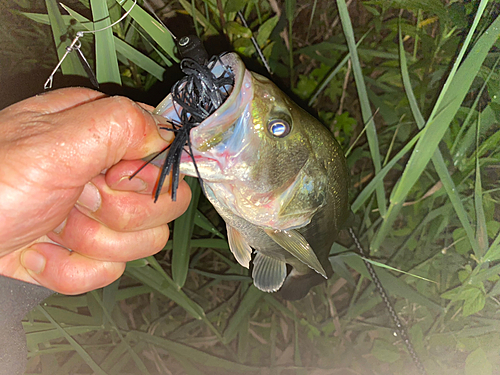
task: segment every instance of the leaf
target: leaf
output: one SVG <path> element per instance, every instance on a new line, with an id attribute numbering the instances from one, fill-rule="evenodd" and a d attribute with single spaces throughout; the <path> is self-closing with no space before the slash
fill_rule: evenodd
<path id="1" fill-rule="evenodd" d="M 391 0 L 391 6 L 398 7 L 402 9 L 422 10 L 431 14 L 435 14 L 444 19 L 448 18 L 447 11 L 445 7 L 441 2 L 437 2 L 434 0 Z"/>
<path id="2" fill-rule="evenodd" d="M 164 68 L 155 61 L 122 40 L 116 37 L 114 37 L 116 51 L 135 64 L 142 69 L 149 73 L 156 78 L 161 81 L 163 81 L 163 76 L 165 72 L 165 68 Z"/>
<path id="3" fill-rule="evenodd" d="M 128 275 L 140 281 L 144 284 L 159 292 L 176 303 L 183 308 L 196 319 L 200 320 L 205 318 L 205 314 L 202 308 L 195 302 L 190 299 L 183 291 L 179 290 L 177 286 L 170 277 L 166 274 L 149 266 L 129 268 L 127 264 L 126 272 Z M 151 262 L 153 262 L 153 257 L 146 258 Z"/>
<path id="4" fill-rule="evenodd" d="M 89 367 L 98 375 L 107 375 L 105 371 L 96 363 L 85 349 L 74 339 L 70 336 L 62 326 L 58 324 L 46 310 L 41 306 L 36 307 L 54 326 L 61 334 L 70 344 L 74 349 L 82 358 Z"/>
<path id="5" fill-rule="evenodd" d="M 376 339 L 373 344 L 371 352 L 372 356 L 373 355 L 378 359 L 383 362 L 391 363 L 395 362 L 400 359 L 400 354 L 397 348 L 392 344 L 384 340 Z"/>
<path id="6" fill-rule="evenodd" d="M 347 268 L 343 260 L 339 257 L 335 256 L 332 256 L 328 258 L 330 262 L 333 270 L 335 274 L 336 274 L 345 280 L 354 287 L 356 284 L 352 275 Z"/>
<path id="7" fill-rule="evenodd" d="M 479 163 L 479 155 L 476 154 L 476 168 L 475 172 L 476 174 L 474 194 L 474 199 L 476 215 L 476 237 L 478 245 L 478 251 L 476 252 L 476 256 L 483 256 L 487 252 L 489 243 L 488 242 L 488 236 L 487 231 L 485 214 L 483 204 L 483 199 L 482 197 L 483 193 L 481 181 L 481 169 Z M 479 128 L 480 124 L 480 115 L 477 122 L 477 127 Z M 479 129 L 477 130 L 477 134 L 479 134 Z"/>
<path id="8" fill-rule="evenodd" d="M 61 42 L 61 37 L 67 34 L 67 28 L 61 15 L 57 4 L 55 0 L 45 0 L 46 4 L 48 16 L 59 60 L 61 60 L 66 52 L 66 47 L 70 46 L 71 40 L 66 40 L 65 42 Z M 74 75 L 87 76 L 78 58 L 75 53 L 69 53 L 61 64 L 62 73 L 65 75 Z"/>
<path id="9" fill-rule="evenodd" d="M 214 35 L 219 34 L 217 30 L 207 18 L 200 12 L 197 9 L 193 9 L 193 8 L 189 2 L 185 0 L 178 0 L 181 5 L 186 11 L 189 14 L 198 22 L 202 25 L 207 29 L 207 34 L 206 36 L 210 35 Z"/>
<path id="10" fill-rule="evenodd" d="M 439 143 L 458 110 L 482 64 L 492 46 L 500 34 L 500 17 L 498 17 L 482 35 L 469 53 L 466 59 L 462 63 L 462 58 L 468 48 L 473 34 L 486 5 L 487 1 L 483 0 L 480 5 L 473 24 L 452 69 L 433 110 L 427 122 L 422 136 L 417 143 L 400 180 L 392 194 L 389 208 L 382 224 L 371 244 L 372 249 L 376 251 L 389 232 L 408 194 L 420 177 L 437 148 Z"/>
<path id="11" fill-rule="evenodd" d="M 296 0 L 285 0 L 285 6 L 286 16 L 289 22 L 291 23 L 293 22 L 296 5 Z"/>
<path id="12" fill-rule="evenodd" d="M 226 22 L 225 31 L 226 29 L 227 34 L 235 38 L 243 37 L 246 38 L 251 38 L 252 34 L 251 30 L 234 21 L 228 21 L 230 22 Z"/>
<path id="13" fill-rule="evenodd" d="M 448 299 L 455 301 L 460 299 L 462 288 L 461 286 L 458 287 L 441 294 L 441 298 Z"/>
<path id="14" fill-rule="evenodd" d="M 369 198 L 378 185 L 383 179 L 392 169 L 396 164 L 405 154 L 411 150 L 411 149 L 421 137 L 422 131 L 414 136 L 405 146 L 403 149 L 402 149 L 382 168 L 358 196 L 352 204 L 351 208 L 354 213 L 358 211 L 362 206 Z"/>
<path id="15" fill-rule="evenodd" d="M 267 20 L 259 27 L 257 36 L 256 37 L 257 42 L 260 47 L 264 47 L 268 40 L 272 32 L 276 26 L 279 20 L 279 18 L 276 14 L 276 16 L 272 17 Z"/>
<path id="16" fill-rule="evenodd" d="M 172 59 L 177 62 L 179 61 L 175 56 L 174 49 L 175 51 L 175 44 L 171 35 L 168 30 L 163 27 L 160 23 L 151 16 L 138 5 L 135 5 L 129 14 L 146 32 L 168 55 Z M 116 2 L 122 6 L 127 12 L 130 9 L 133 3 L 132 1 L 116 0 Z"/>
<path id="17" fill-rule="evenodd" d="M 349 49 L 353 72 L 355 79 L 357 91 L 360 102 L 363 121 L 366 125 L 366 134 L 368 141 L 371 156 L 375 170 L 375 174 L 379 173 L 381 169 L 381 160 L 376 129 L 365 83 L 362 72 L 360 60 L 357 51 L 354 33 L 347 6 L 344 0 L 337 0 L 339 15 L 344 33 Z M 382 217 L 386 212 L 386 203 L 384 186 L 382 181 L 379 181 L 375 187 L 378 207 Z"/>
<path id="18" fill-rule="evenodd" d="M 457 190 L 442 156 L 441 151 L 437 148 L 432 158 L 433 164 L 453 206 L 468 238 L 468 243 L 461 242 L 461 246 L 465 246 L 469 245 L 478 249 L 477 242 L 469 219 Z M 425 125 L 425 121 L 419 109 L 417 101 L 414 95 L 410 79 L 406 62 L 406 57 L 401 32 L 401 28 L 399 28 L 399 44 L 401 69 L 404 87 L 415 120 L 419 129 L 422 129 Z"/>
<path id="19" fill-rule="evenodd" d="M 149 334 L 149 333 L 137 331 L 132 331 L 127 335 L 132 339 L 146 342 L 165 349 L 170 352 L 187 357 L 192 361 L 203 365 L 205 370 L 204 373 L 213 373 L 207 370 L 206 366 L 213 367 L 230 371 L 234 374 L 239 374 L 245 372 L 255 372 L 260 370 L 262 368 L 255 366 L 249 366 L 230 361 L 220 357 L 215 356 L 198 349 L 191 347 L 187 345 Z"/>
<path id="20" fill-rule="evenodd" d="M 376 272 L 382 284 L 388 293 L 397 295 L 430 308 L 437 311 L 443 311 L 443 307 L 421 294 L 415 290 L 405 282 L 382 269 L 376 269 Z M 371 279 L 363 261 L 357 254 L 349 253 L 338 255 L 342 257 L 346 264 L 360 273 L 366 278 Z"/>
<path id="21" fill-rule="evenodd" d="M 192 248 L 199 247 L 205 248 L 224 249 L 229 249 L 229 246 L 227 240 L 225 239 L 207 238 L 209 239 L 192 239 L 191 242 L 191 246 Z"/>
<path id="22" fill-rule="evenodd" d="M 500 246 L 496 245 L 498 246 L 490 246 L 490 247 L 488 251 L 485 255 L 483 259 L 484 261 L 488 262 L 494 261 L 500 259 Z"/>
<path id="23" fill-rule="evenodd" d="M 465 299 L 463 309 L 463 316 L 468 316 L 476 313 L 480 311 L 484 308 L 485 304 L 486 298 L 484 291 L 479 288 L 471 286 L 467 286 L 465 290 L 461 293 L 460 299 Z"/>
<path id="24" fill-rule="evenodd" d="M 241 301 L 237 309 L 229 321 L 227 326 L 224 332 L 223 338 L 223 342 L 227 344 L 233 340 L 236 336 L 240 329 L 240 326 L 245 317 L 249 317 L 251 313 L 252 314 L 257 303 L 264 293 L 259 290 L 254 286 L 250 285 L 244 296 Z"/>
<path id="25" fill-rule="evenodd" d="M 346 65 L 351 56 L 349 52 L 335 67 L 328 75 L 323 81 L 314 94 L 309 100 L 308 105 L 311 106 L 315 102 L 319 95 L 327 86 L 338 72 Z M 355 48 L 358 48 L 361 43 L 365 38 L 368 35 L 367 31 L 358 41 Z M 311 56 L 318 56 L 318 50 L 314 50 Z M 304 49 L 302 49 L 297 52 L 301 54 Z"/>
<path id="26" fill-rule="evenodd" d="M 485 352 L 482 348 L 478 348 L 469 354 L 465 362 L 465 375 L 491 375 L 493 372 L 493 368 L 492 364 L 489 360 Z"/>
<path id="27" fill-rule="evenodd" d="M 119 38 L 114 35 L 114 42 L 116 51 L 132 62 L 152 75 L 162 82 L 165 69 L 153 60 Z M 92 30 L 92 24 L 89 20 L 65 5 L 61 4 L 62 7 L 70 14 L 69 19 L 75 19 L 84 27 L 88 30 Z"/>
<path id="28" fill-rule="evenodd" d="M 183 287 L 186 280 L 189 267 L 189 262 L 191 251 L 191 240 L 194 224 L 194 220 L 197 209 L 199 199 L 201 192 L 201 188 L 196 178 L 190 177 L 186 177 L 185 179 L 192 191 L 192 198 L 189 206 L 185 213 L 175 220 L 173 235 L 172 272 L 172 276 L 173 280 L 179 288 Z"/>
<path id="29" fill-rule="evenodd" d="M 116 83 L 121 85 L 121 79 L 114 41 L 112 28 L 110 27 L 111 23 L 107 3 L 100 0 L 90 0 L 91 7 L 94 24 L 94 29 L 99 31 L 94 33 L 95 43 L 96 71 L 97 79 L 99 83 Z"/>
<path id="30" fill-rule="evenodd" d="M 225 238 L 223 234 L 219 231 L 215 227 L 206 216 L 205 216 L 198 210 L 197 209 L 194 220 L 195 225 L 205 230 L 210 232 L 223 239 Z"/>
<path id="31" fill-rule="evenodd" d="M 363 257 L 361 257 L 361 258 L 370 263 L 379 267 L 388 269 L 393 271 L 411 276 L 422 280 L 436 284 L 438 283 L 434 281 L 421 276 L 406 272 L 382 263 Z M 356 255 L 360 256 L 357 254 L 356 254 Z"/>
<path id="32" fill-rule="evenodd" d="M 47 14 L 33 13 L 25 12 L 21 12 L 21 14 L 22 14 L 28 18 L 36 22 L 47 25 L 50 25 L 50 21 L 48 16 Z M 70 22 L 73 17 L 70 15 L 62 15 L 62 18 L 66 26 L 70 25 Z M 61 6 L 64 8 L 63 4 Z"/>
<path id="33" fill-rule="evenodd" d="M 249 0 L 230 0 L 232 1 L 227 1 L 224 8 L 224 13 L 228 13 L 237 12 L 243 9 L 243 7 L 247 4 Z"/>

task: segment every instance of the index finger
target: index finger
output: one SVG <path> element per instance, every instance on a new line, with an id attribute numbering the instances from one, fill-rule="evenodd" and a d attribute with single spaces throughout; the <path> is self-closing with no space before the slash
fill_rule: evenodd
<path id="1" fill-rule="evenodd" d="M 99 97 L 95 100 L 55 113 L 47 115 L 45 120 L 56 125 L 57 139 L 61 140 L 57 149 L 57 157 L 61 162 L 58 167 L 63 169 L 63 173 L 71 175 L 73 182 L 77 185 L 83 185 L 103 170 L 109 168 L 122 160 L 136 160 L 158 152 L 167 147 L 169 143 L 165 138 L 173 139 L 173 134 L 168 133 L 161 137 L 158 130 L 158 124 L 165 124 L 166 120 L 159 116 L 154 116 L 136 103 L 126 98 L 118 97 Z M 50 143 L 47 147 L 53 147 Z"/>
<path id="2" fill-rule="evenodd" d="M 102 98 L 106 97 L 107 95 L 101 92 L 85 88 L 71 87 L 73 88 L 65 88 L 46 92 L 31 98 L 27 99 L 16 104 L 14 106 L 22 105 L 26 109 L 36 112 L 40 112 L 46 114 L 55 113 L 80 105 Z"/>

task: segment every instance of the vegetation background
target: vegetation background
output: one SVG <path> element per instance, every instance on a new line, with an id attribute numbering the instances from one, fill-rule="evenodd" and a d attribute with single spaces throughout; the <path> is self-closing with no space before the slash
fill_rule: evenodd
<path id="1" fill-rule="evenodd" d="M 176 36 L 198 34 L 211 54 L 233 49 L 245 58 L 248 68 L 266 74 L 249 38 L 253 33 L 269 61 L 275 82 L 331 129 L 346 151 L 351 172 L 351 203 L 357 219 L 354 226 L 377 265 L 377 272 L 410 333 L 411 339 L 429 374 L 500 374 L 500 270 L 499 141 L 500 76 L 498 72 L 500 23 L 500 1 L 420 0 L 312 0 L 150 0 L 150 5 Z M 331 251 L 331 262 L 336 272 L 329 282 L 315 288 L 304 300 L 291 303 L 254 289 L 246 270 L 238 266 L 228 249 L 223 222 L 203 196 L 195 180 L 189 179 L 195 196 L 187 213 L 173 223 L 172 238 L 157 256 L 129 263 L 124 277 L 107 287 L 79 296 L 53 296 L 28 316 L 24 326 L 30 348 L 28 374 L 408 374 L 417 373 L 364 266 L 345 233 Z M 67 0 L 60 7 L 55 0 L 0 1 L 1 107 L 42 90 L 46 78 L 76 31 L 103 27 L 118 19 L 133 1 Z M 118 92 L 155 106 L 180 76 L 173 41 L 143 7 L 135 6 L 129 17 L 109 31 L 83 37 L 81 49 L 94 68 L 105 92 Z M 73 53 L 55 78 L 55 87 L 89 81 Z M 250 26 L 244 28 L 235 15 L 241 9 Z"/>

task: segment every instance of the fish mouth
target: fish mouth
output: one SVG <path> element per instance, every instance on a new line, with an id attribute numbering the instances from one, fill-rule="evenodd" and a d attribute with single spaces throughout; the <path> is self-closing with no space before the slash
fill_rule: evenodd
<path id="1" fill-rule="evenodd" d="M 199 151 L 203 152 L 207 151 L 221 142 L 229 136 L 227 133 L 239 117 L 242 116 L 246 106 L 252 101 L 253 95 L 253 86 L 251 73 L 246 68 L 239 56 L 234 53 L 228 53 L 221 56 L 219 61 L 212 70 L 213 75 L 219 76 L 225 72 L 224 66 L 234 74 L 234 84 L 230 94 L 222 105 L 213 113 L 197 126 L 192 129 L 190 133 L 190 137 L 191 147 Z M 180 112 L 179 108 L 172 99 L 172 95 L 170 93 L 156 108 L 153 113 L 165 117 L 170 121 L 177 124 L 181 124 L 178 114 Z"/>
<path id="2" fill-rule="evenodd" d="M 230 136 L 231 130 L 237 120 L 242 116 L 244 111 L 247 106 L 253 99 L 253 92 L 252 77 L 249 71 L 247 71 L 244 64 L 237 54 L 233 53 L 227 53 L 221 57 L 221 63 L 231 70 L 234 75 L 234 84 L 231 93 L 224 103 L 212 114 L 208 117 L 200 124 L 191 130 L 190 137 L 192 147 L 201 152 L 206 152 L 222 142 Z"/>
<path id="3" fill-rule="evenodd" d="M 193 163 L 193 157 L 200 170 L 201 178 L 220 180 L 224 174 L 225 160 L 229 151 L 225 146 L 225 141 L 231 137 L 239 120 L 246 120 L 249 114 L 245 110 L 249 107 L 254 95 L 253 79 L 251 74 L 246 68 L 239 56 L 234 53 L 226 53 L 220 57 L 218 61 L 211 70 L 217 78 L 229 70 L 234 76 L 234 83 L 232 87 L 224 87 L 229 93 L 225 101 L 209 116 L 198 125 L 191 129 L 189 137 L 190 146 L 184 149 L 192 151 L 192 157 L 183 151 L 181 159 L 181 173 L 192 176 L 197 176 Z M 180 109 L 178 104 L 173 101 L 171 93 L 156 107 L 153 113 L 164 117 L 172 123 L 183 126 L 179 117 Z"/>

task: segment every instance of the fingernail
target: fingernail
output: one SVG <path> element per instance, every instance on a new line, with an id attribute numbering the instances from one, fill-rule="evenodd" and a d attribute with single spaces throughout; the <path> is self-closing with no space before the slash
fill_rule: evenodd
<path id="1" fill-rule="evenodd" d="M 111 186 L 112 189 L 124 191 L 132 191 L 139 192 L 143 191 L 147 189 L 148 185 L 146 182 L 141 179 L 137 177 L 132 178 L 131 180 L 129 176 L 124 176 L 115 184 Z"/>
<path id="2" fill-rule="evenodd" d="M 172 125 L 171 122 L 162 116 L 158 115 L 153 115 L 153 119 L 154 118 L 159 131 L 160 136 L 165 140 L 168 142 L 172 141 L 174 137 L 174 135 L 172 131 L 165 129 L 172 129 Z"/>
<path id="3" fill-rule="evenodd" d="M 85 186 L 77 202 L 77 204 L 86 208 L 93 212 L 97 211 L 101 204 L 101 197 L 99 191 L 93 183 L 88 182 Z"/>
<path id="4" fill-rule="evenodd" d="M 67 219 L 68 218 L 64 219 L 62 223 L 58 225 L 54 230 L 53 228 L 53 232 L 55 232 L 57 234 L 61 233 L 61 232 L 64 228 L 66 224 L 67 220 Z"/>
<path id="5" fill-rule="evenodd" d="M 45 269 L 46 260 L 44 256 L 38 252 L 29 248 L 28 250 L 24 251 L 21 257 L 21 264 L 27 269 L 37 274 L 41 273 Z"/>

